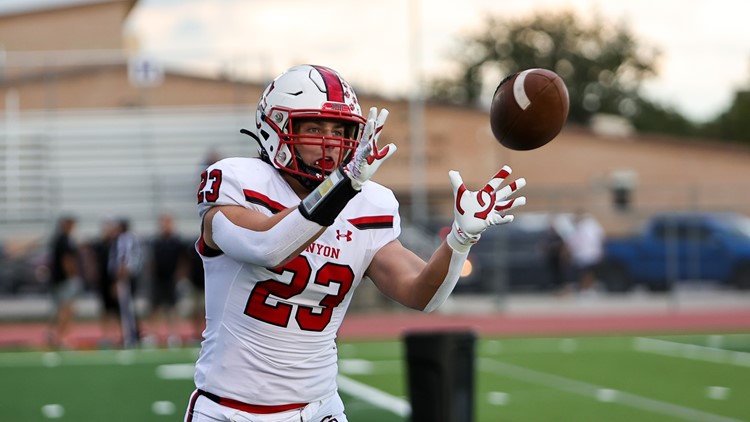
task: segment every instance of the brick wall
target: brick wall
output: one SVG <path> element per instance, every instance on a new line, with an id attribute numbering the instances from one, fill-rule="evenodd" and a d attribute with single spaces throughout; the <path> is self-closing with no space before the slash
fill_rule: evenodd
<path id="1" fill-rule="evenodd" d="M 408 215 L 413 185 L 423 186 L 428 195 L 430 214 L 450 217 L 451 199 L 447 170 L 460 170 L 469 189 L 478 189 L 503 164 L 511 164 L 517 176 L 526 177 L 529 183 L 525 193 L 529 201 L 524 211 L 568 212 L 583 208 L 593 211 L 610 231 L 626 231 L 638 224 L 650 213 L 666 209 L 710 209 L 733 210 L 750 214 L 750 201 L 746 194 L 750 181 L 750 149 L 707 142 L 698 142 L 643 135 L 622 139 L 597 136 L 582 128 L 566 127 L 557 139 L 537 151 L 517 152 L 502 148 L 491 138 L 486 111 L 428 104 L 424 117 L 425 169 L 417 173 L 412 166 L 409 103 L 368 95 L 366 87 L 356 87 L 365 112 L 370 106 L 387 107 L 391 112 L 382 140 L 396 142 L 400 150 L 384 167 L 376 178 L 396 191 L 402 201 L 404 214 Z M 42 110 L 159 107 L 189 105 L 255 105 L 264 85 L 169 72 L 160 86 L 148 89 L 137 88 L 129 84 L 122 35 L 122 24 L 135 3 L 131 0 L 114 0 L 100 3 L 17 15 L 0 16 L 0 37 L 7 51 L 87 49 L 103 49 L 121 53 L 120 59 L 106 65 L 74 65 L 64 67 L 53 65 L 16 66 L 10 61 L 6 64 L 0 86 L 0 125 L 6 125 L 6 107 L 17 101 L 19 111 Z M 612 206 L 610 187 L 614 173 L 623 171 L 633 173 L 637 183 L 630 212 L 620 212 Z M 254 118 L 248 113 L 248 124 Z"/>
<path id="2" fill-rule="evenodd" d="M 569 212 L 581 207 L 595 212 L 612 231 L 629 230 L 649 213 L 665 209 L 713 209 L 734 210 L 750 214 L 750 201 L 745 194 L 750 186 L 750 149 L 711 142 L 700 142 L 645 135 L 637 135 L 627 139 L 596 136 L 584 128 L 566 127 L 556 139 L 542 149 L 520 152 L 504 149 L 492 139 L 485 111 L 428 104 L 424 117 L 425 167 L 420 185 L 428 192 L 431 212 L 437 215 L 449 215 L 451 198 L 447 170 L 459 170 L 470 188 L 480 188 L 502 164 L 512 165 L 516 175 L 525 177 L 529 183 L 525 193 L 529 200 L 526 210 Z M 26 81 L 12 88 L 17 92 L 21 110 L 82 108 L 157 107 L 175 105 L 255 105 L 263 87 L 258 84 L 234 82 L 169 73 L 161 86 L 146 90 L 133 87 L 128 83 L 125 65 L 83 69 L 52 79 Z M 377 180 L 393 188 L 401 198 L 406 216 L 411 197 L 409 193 L 416 176 L 411 163 L 410 125 L 407 102 L 387 100 L 364 93 L 359 97 L 365 111 L 371 106 L 385 107 L 392 111 L 382 139 L 395 142 L 400 149 L 377 176 Z M 620 213 L 612 207 L 610 187 L 614 171 L 631 171 L 637 178 L 631 213 Z M 9 89 L 7 85 L 0 89 L 0 97 Z M 248 112 L 248 122 L 255 118 Z"/>

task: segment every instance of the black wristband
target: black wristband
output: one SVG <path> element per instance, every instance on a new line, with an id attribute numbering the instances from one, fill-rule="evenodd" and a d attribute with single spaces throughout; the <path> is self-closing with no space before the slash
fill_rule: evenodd
<path id="1" fill-rule="evenodd" d="M 299 209 L 300 213 L 307 219 L 323 226 L 330 226 L 349 201 L 360 191 L 353 188 L 351 181 L 340 166 L 314 190 L 300 202 Z"/>

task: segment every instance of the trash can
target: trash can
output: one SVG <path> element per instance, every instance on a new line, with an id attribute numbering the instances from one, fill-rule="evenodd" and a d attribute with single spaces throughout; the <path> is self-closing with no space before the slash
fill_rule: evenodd
<path id="1" fill-rule="evenodd" d="M 411 422 L 473 422 L 474 394 L 474 360 L 476 335 L 470 331 L 435 331 L 433 332 L 413 332 L 405 334 L 408 388 L 412 411 Z"/>

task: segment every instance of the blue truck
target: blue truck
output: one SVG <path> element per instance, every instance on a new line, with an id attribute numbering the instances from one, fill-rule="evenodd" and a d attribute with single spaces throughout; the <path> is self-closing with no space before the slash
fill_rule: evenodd
<path id="1" fill-rule="evenodd" d="M 621 238 L 609 238 L 605 245 L 605 256 L 600 269 L 599 277 L 609 291 L 625 292 L 640 284 L 651 291 L 669 291 L 676 283 L 688 280 L 708 280 L 741 289 L 750 289 L 750 218 L 740 214 L 725 212 L 676 212 L 658 214 L 650 218 L 639 233 Z"/>

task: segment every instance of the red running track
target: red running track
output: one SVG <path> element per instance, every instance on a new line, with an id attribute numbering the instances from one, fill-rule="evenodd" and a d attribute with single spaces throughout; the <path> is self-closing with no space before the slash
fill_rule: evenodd
<path id="1" fill-rule="evenodd" d="M 750 310 L 667 311 L 624 314 L 613 314 L 549 315 L 539 316 L 493 313 L 478 315 L 460 315 L 428 314 L 406 311 L 372 314 L 350 314 L 345 320 L 339 332 L 340 339 L 394 339 L 414 331 L 459 330 L 471 330 L 480 335 L 505 336 L 555 336 L 589 334 L 598 335 L 666 333 L 733 332 L 750 330 Z M 43 323 L 0 323 L 0 349 L 47 349 L 47 326 Z M 91 321 L 78 321 L 71 331 L 69 348 L 98 348 L 102 337 L 99 325 Z M 197 340 L 191 336 L 192 328 L 185 320 L 178 329 L 184 344 L 197 344 Z"/>

